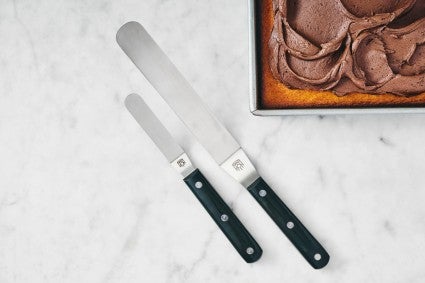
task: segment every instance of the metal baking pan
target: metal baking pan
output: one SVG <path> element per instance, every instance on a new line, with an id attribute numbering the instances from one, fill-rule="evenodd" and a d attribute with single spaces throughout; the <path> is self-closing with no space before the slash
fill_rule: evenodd
<path id="1" fill-rule="evenodd" d="M 396 107 L 390 107 L 390 106 L 375 108 L 368 107 L 358 108 L 313 108 L 281 109 L 270 109 L 262 108 L 260 101 L 261 92 L 260 89 L 261 80 L 259 75 L 261 71 L 260 64 L 261 46 L 260 42 L 261 30 L 260 31 L 261 15 L 259 8 L 262 1 L 272 1 L 270 0 L 248 0 L 249 14 L 249 58 L 250 94 L 250 110 L 254 115 L 261 116 L 297 115 L 320 115 L 343 114 L 367 114 L 406 113 L 410 114 L 419 113 L 425 113 L 425 107 L 412 106 Z"/>

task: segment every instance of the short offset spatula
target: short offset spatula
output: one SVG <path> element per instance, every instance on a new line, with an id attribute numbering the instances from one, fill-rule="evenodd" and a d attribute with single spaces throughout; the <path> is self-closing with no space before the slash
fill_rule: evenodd
<path id="1" fill-rule="evenodd" d="M 311 265 L 317 269 L 325 267 L 329 260 L 329 256 L 326 251 L 260 176 L 247 156 L 238 143 L 217 119 L 211 113 L 194 90 L 144 28 L 138 22 L 128 22 L 120 28 L 117 34 L 117 41 L 119 45 L 152 85 L 209 152 L 216 161 L 226 172 L 247 188 L 250 193 Z"/>
<path id="2" fill-rule="evenodd" d="M 249 263 L 257 261 L 262 256 L 262 250 L 255 240 L 250 234 L 232 211 L 199 170 L 195 168 L 186 154 L 183 150 L 173 139 L 169 133 L 139 95 L 135 94 L 131 94 L 125 99 L 125 104 L 128 110 L 139 124 L 150 137 L 175 169 L 182 175 L 186 184 L 201 203 L 244 260 Z"/>

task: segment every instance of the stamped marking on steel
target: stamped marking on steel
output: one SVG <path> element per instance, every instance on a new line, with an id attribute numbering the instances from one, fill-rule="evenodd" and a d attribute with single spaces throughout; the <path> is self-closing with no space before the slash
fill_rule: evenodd
<path id="1" fill-rule="evenodd" d="M 236 171 L 241 171 L 243 170 L 245 165 L 244 164 L 240 159 L 238 159 L 232 163 L 232 165 Z"/>

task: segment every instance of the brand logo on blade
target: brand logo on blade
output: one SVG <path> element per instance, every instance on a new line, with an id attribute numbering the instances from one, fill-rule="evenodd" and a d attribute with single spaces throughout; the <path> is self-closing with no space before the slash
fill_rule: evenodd
<path id="1" fill-rule="evenodd" d="M 245 165 L 244 164 L 240 159 L 238 159 L 232 163 L 232 165 L 236 171 L 241 171 L 243 170 Z"/>
<path id="2" fill-rule="evenodd" d="M 182 158 L 178 160 L 177 163 L 178 166 L 181 167 L 185 166 L 186 162 L 183 158 Z"/>

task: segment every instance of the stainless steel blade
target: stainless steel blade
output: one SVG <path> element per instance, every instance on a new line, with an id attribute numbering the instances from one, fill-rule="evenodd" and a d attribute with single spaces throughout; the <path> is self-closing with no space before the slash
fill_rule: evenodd
<path id="1" fill-rule="evenodd" d="M 198 138 L 223 169 L 248 189 L 252 195 L 285 234 L 309 262 L 314 261 L 313 268 L 321 268 L 328 263 L 329 255 L 285 204 L 273 191 L 258 174 L 251 162 L 239 145 L 230 134 L 212 115 L 192 88 L 141 25 L 135 22 L 130 22 L 121 27 L 117 34 L 117 40 L 120 46 L 162 96 Z M 157 120 L 144 103 L 141 105 L 139 98 L 131 96 L 126 101 L 127 107 L 136 119 L 148 133 L 161 149 L 171 153 L 163 153 L 169 156 L 176 152 L 165 145 L 170 142 L 170 137 L 166 137 L 168 132 L 158 134 L 158 127 L 162 129 L 162 124 L 158 121 L 145 122 L 145 120 Z M 324 264 L 316 265 L 323 255 L 326 255 Z M 138 112 L 151 113 L 153 117 L 146 117 Z M 177 167 L 180 160 L 179 156 L 172 164 Z M 202 183 L 196 182 L 201 184 L 195 187 L 202 187 Z M 312 259 L 308 258 L 314 255 Z"/>
<path id="2" fill-rule="evenodd" d="M 136 94 L 131 94 L 126 97 L 125 101 L 125 105 L 128 110 L 138 123 L 144 130 L 149 136 L 161 151 L 168 160 L 171 163 L 184 153 L 183 149 L 177 144 L 169 133 L 151 110 L 146 104 L 140 96 Z"/>
<path id="3" fill-rule="evenodd" d="M 192 173 L 195 169 L 189 158 L 180 146 L 175 142 L 173 138 L 140 96 L 136 94 L 129 94 L 125 100 L 125 106 L 139 124 L 149 136 L 175 169 L 184 177 L 186 177 Z"/>
<path id="4" fill-rule="evenodd" d="M 146 78 L 199 140 L 202 145 L 208 150 L 217 163 L 221 164 L 241 148 L 233 137 L 211 113 L 194 90 L 166 55 L 155 42 L 142 25 L 136 22 L 129 22 L 122 26 L 117 33 L 117 42 L 123 50 L 144 75 Z"/>

